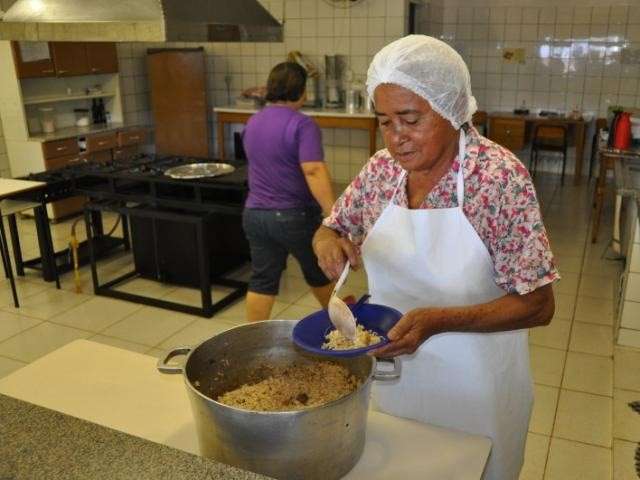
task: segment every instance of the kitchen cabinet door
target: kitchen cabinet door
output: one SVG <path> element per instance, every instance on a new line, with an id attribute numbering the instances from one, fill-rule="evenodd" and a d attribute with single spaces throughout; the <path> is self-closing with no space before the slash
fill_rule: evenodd
<path id="1" fill-rule="evenodd" d="M 53 58 L 56 74 L 59 77 L 86 75 L 90 73 L 88 64 L 86 44 L 79 42 L 51 42 L 50 46 Z"/>
<path id="2" fill-rule="evenodd" d="M 118 61 L 115 43 L 105 42 L 87 42 L 86 47 L 87 57 L 88 61 L 89 73 L 93 74 L 114 73 L 118 73 Z"/>
<path id="3" fill-rule="evenodd" d="M 13 42 L 12 44 L 15 64 L 18 78 L 52 77 L 56 75 L 50 49 L 48 42 Z"/>

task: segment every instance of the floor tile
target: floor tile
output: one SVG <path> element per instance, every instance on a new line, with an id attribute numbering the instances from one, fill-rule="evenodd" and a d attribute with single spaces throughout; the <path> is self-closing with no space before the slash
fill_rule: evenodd
<path id="1" fill-rule="evenodd" d="M 609 276 L 603 276 L 583 274 L 580 280 L 579 295 L 583 296 L 587 296 L 595 298 L 612 299 L 614 291 L 614 279 Z"/>
<path id="2" fill-rule="evenodd" d="M 554 293 L 570 295 L 576 295 L 578 288 L 579 274 L 575 273 L 568 273 L 563 274 L 561 280 L 553 284 Z"/>
<path id="3" fill-rule="evenodd" d="M 96 342 L 139 353 L 145 353 L 149 348 L 148 346 L 131 342 L 114 337 L 110 337 L 99 334 L 93 336 L 88 339 L 95 342 Z"/>
<path id="4" fill-rule="evenodd" d="M 576 320 L 573 325 L 569 347 L 571 351 L 587 353 L 598 355 L 609 356 L 613 356 L 613 329 L 611 326 L 599 325 L 577 322 Z"/>
<path id="5" fill-rule="evenodd" d="M 638 444 L 635 442 L 630 442 L 614 439 L 613 454 L 613 480 L 638 480 L 638 474 L 636 473 L 635 462 L 635 454 Z"/>
<path id="6" fill-rule="evenodd" d="M 572 440 L 599 446 L 610 448 L 612 440 L 612 424 L 613 402 L 612 398 L 585 393 L 561 389 L 553 436 L 565 439 Z"/>
<path id="7" fill-rule="evenodd" d="M 176 290 L 177 286 L 169 284 L 165 284 L 155 281 L 142 278 L 136 278 L 118 285 L 119 286 L 113 288 L 118 291 L 130 293 L 153 298 L 163 298 L 167 295 Z M 100 283 L 104 283 L 107 279 L 100 279 Z"/>
<path id="8" fill-rule="evenodd" d="M 27 298 L 50 289 L 54 288 L 54 285 L 46 282 L 40 279 L 34 279 L 34 281 L 17 278 L 16 281 L 16 288 L 19 304 L 23 305 Z M 0 284 L 0 307 L 9 307 L 13 308 L 14 303 L 10 283 L 7 281 Z"/>
<path id="9" fill-rule="evenodd" d="M 621 261 L 603 259 L 598 256 L 585 256 L 582 268 L 582 274 L 597 275 L 616 276 L 623 270 L 623 266 Z"/>
<path id="10" fill-rule="evenodd" d="M 83 294 L 71 294 L 67 291 L 54 289 L 49 289 L 39 293 L 28 297 L 20 301 L 20 308 L 16 309 L 12 306 L 2 308 L 7 311 L 45 320 L 74 307 L 93 298 L 92 296 Z"/>
<path id="11" fill-rule="evenodd" d="M 195 288 L 177 287 L 176 289 L 163 297 L 163 300 L 171 301 L 193 306 L 200 307 L 202 306 L 201 291 Z M 225 296 L 233 291 L 231 288 L 229 288 L 218 286 L 213 286 L 211 289 L 212 302 L 214 303 L 220 300 Z"/>
<path id="12" fill-rule="evenodd" d="M 615 347 L 614 364 L 614 387 L 620 389 L 637 391 L 640 392 L 640 351 L 619 347 Z"/>
<path id="13" fill-rule="evenodd" d="M 629 441 L 640 442 L 640 415 L 629 407 L 630 402 L 640 401 L 640 393 L 629 391 L 616 389 L 614 392 L 614 418 L 613 437 Z"/>
<path id="14" fill-rule="evenodd" d="M 554 292 L 555 304 L 555 311 L 554 318 L 559 318 L 571 320 L 574 314 L 576 295 L 571 295 Z"/>
<path id="15" fill-rule="evenodd" d="M 194 322 L 198 318 L 190 315 L 146 306 L 126 318 L 100 332 L 104 335 L 118 338 L 152 347 Z"/>
<path id="16" fill-rule="evenodd" d="M 94 296 L 89 300 L 65 312 L 55 316 L 50 319 L 51 322 L 69 326 L 97 333 L 103 330 L 143 307 L 139 304 L 105 297 Z"/>
<path id="17" fill-rule="evenodd" d="M 283 276 L 280 283 L 279 293 L 275 299 L 280 302 L 291 303 L 296 301 L 311 290 L 310 288 L 303 279 L 292 277 L 285 277 Z"/>
<path id="18" fill-rule="evenodd" d="M 0 341 L 5 340 L 12 336 L 30 328 L 42 322 L 41 321 L 33 318 L 2 311 L 0 311 Z"/>
<path id="19" fill-rule="evenodd" d="M 30 362 L 56 349 L 61 347 L 74 340 L 89 337 L 92 333 L 68 327 L 52 324 L 48 322 L 44 322 L 5 341 L 0 343 L 0 355 L 26 362 Z"/>
<path id="20" fill-rule="evenodd" d="M 612 396 L 613 392 L 613 362 L 612 358 L 588 354 L 573 352 L 568 352 L 566 362 L 564 375 L 562 385 L 563 388 L 601 395 Z"/>
<path id="21" fill-rule="evenodd" d="M 533 378 L 535 383 L 551 386 L 559 387 L 561 384 L 566 352 L 560 350 L 530 345 L 530 351 L 531 367 Z"/>
<path id="22" fill-rule="evenodd" d="M 518 480 L 543 480 L 550 441 L 549 437 L 528 432 L 526 444 L 524 464 Z"/>
<path id="23" fill-rule="evenodd" d="M 610 480 L 612 469 L 611 449 L 584 444 L 557 438 L 552 438 L 544 480 Z"/>
<path id="24" fill-rule="evenodd" d="M 144 353 L 149 356 L 154 356 L 152 357 L 158 358 L 166 352 L 166 350 L 155 348 L 151 348 L 153 349 L 150 349 L 145 352 Z"/>
<path id="25" fill-rule="evenodd" d="M 571 321 L 558 318 L 554 318 L 548 326 L 532 328 L 529 331 L 529 340 L 530 344 L 559 349 L 566 350 L 569 342 L 569 337 L 571 329 Z"/>
<path id="26" fill-rule="evenodd" d="M 28 364 L 27 363 L 7 358 L 4 357 L 0 357 L 0 379 L 19 369 Z"/>
<path id="27" fill-rule="evenodd" d="M 559 392 L 559 388 L 542 385 L 534 384 L 534 397 L 535 399 L 531 418 L 529 426 L 529 431 L 535 433 L 549 436 L 552 432 L 555 418 Z"/>
<path id="28" fill-rule="evenodd" d="M 234 323 L 227 322 L 222 319 L 207 319 L 199 318 L 175 334 L 167 338 L 155 347 L 162 349 L 166 349 L 181 346 L 195 346 L 205 340 L 236 326 Z"/>
<path id="29" fill-rule="evenodd" d="M 281 311 L 278 315 L 278 319 L 299 320 L 313 313 L 314 313 L 321 309 L 318 307 L 312 307 L 304 305 L 294 304 Z"/>
<path id="30" fill-rule="evenodd" d="M 582 322 L 592 323 L 606 325 L 613 325 L 613 302 L 610 300 L 590 297 L 580 296 L 580 294 L 577 298 L 575 310 L 575 320 Z"/>
<path id="31" fill-rule="evenodd" d="M 560 257 L 556 257 L 557 265 L 559 271 L 562 277 L 566 273 L 581 273 L 583 258 L 582 256 L 572 256 L 567 255 Z"/>

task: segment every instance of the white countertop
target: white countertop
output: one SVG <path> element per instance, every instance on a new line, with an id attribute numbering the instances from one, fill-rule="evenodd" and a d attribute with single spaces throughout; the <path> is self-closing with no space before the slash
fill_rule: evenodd
<path id="1" fill-rule="evenodd" d="M 37 181 L 20 180 L 16 179 L 0 178 L 0 199 L 3 199 L 19 193 L 43 187 L 47 184 L 46 183 Z"/>
<path id="2" fill-rule="evenodd" d="M 340 109 L 318 108 L 302 108 L 301 112 L 312 117 L 317 116 L 335 117 L 356 118 L 375 118 L 375 114 L 373 112 L 359 111 L 352 113 L 348 113 L 344 108 Z M 219 107 L 214 107 L 214 112 L 239 113 L 252 114 L 261 109 L 257 107 L 235 106 L 221 106 Z"/>
<path id="3" fill-rule="evenodd" d="M 0 393 L 152 441 L 192 453 L 198 454 L 197 436 L 182 375 L 166 375 L 156 371 L 156 358 L 85 340 L 77 340 L 47 355 L 0 380 Z M 378 480 L 399 479 L 478 480 L 481 476 L 492 444 L 488 438 L 440 428 L 371 411 L 368 417 L 366 446 L 360 461 L 345 478 L 349 480 Z"/>

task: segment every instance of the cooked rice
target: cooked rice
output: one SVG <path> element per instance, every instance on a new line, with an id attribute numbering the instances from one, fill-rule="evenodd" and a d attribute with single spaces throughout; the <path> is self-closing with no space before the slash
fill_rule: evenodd
<path id="1" fill-rule="evenodd" d="M 230 406 L 243 409 L 261 411 L 285 411 L 300 410 L 321 405 L 338 399 L 347 395 L 355 390 L 360 384 L 359 380 L 344 366 L 332 362 L 324 361 L 310 364 L 293 364 L 289 366 L 274 369 L 273 374 L 263 380 L 253 384 L 245 384 L 218 397 L 217 401 Z"/>
<path id="2" fill-rule="evenodd" d="M 382 337 L 370 330 L 366 330 L 362 325 L 357 325 L 356 330 L 356 337 L 353 341 L 345 337 L 336 329 L 333 330 L 325 336 L 325 342 L 322 346 L 323 349 L 338 350 L 346 350 L 366 347 L 372 345 L 382 342 Z"/>

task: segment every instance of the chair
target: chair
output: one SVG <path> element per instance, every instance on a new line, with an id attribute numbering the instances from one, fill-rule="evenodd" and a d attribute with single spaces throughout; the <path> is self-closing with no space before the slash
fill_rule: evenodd
<path id="1" fill-rule="evenodd" d="M 530 164 L 529 168 L 533 176 L 535 176 L 538 162 L 538 158 L 541 152 L 562 153 L 562 166 L 561 183 L 563 186 L 565 173 L 567 157 L 568 135 L 568 128 L 564 125 L 547 125 L 537 124 L 534 129 L 530 159 Z"/>
<path id="2" fill-rule="evenodd" d="M 19 304 L 13 272 L 4 225 L 4 217 L 8 218 L 14 256 L 17 266 L 17 272 L 20 276 L 24 275 L 24 271 L 21 266 L 23 262 L 17 227 L 16 214 L 30 210 L 34 210 L 36 216 L 46 216 L 46 210 L 42 203 L 23 200 L 17 200 L 5 199 L 0 202 L 0 249 L 5 275 L 10 280 L 15 308 L 19 308 Z M 41 249 L 45 249 L 48 251 L 42 253 L 42 262 L 53 253 L 53 248 L 50 230 L 47 227 L 40 242 Z M 54 265 L 53 271 L 57 289 L 61 289 L 57 270 Z"/>
<path id="3" fill-rule="evenodd" d="M 598 145 L 600 134 L 600 132 L 608 126 L 607 119 L 605 118 L 598 118 L 595 123 L 595 131 L 592 140 L 592 144 L 591 155 L 589 165 L 588 178 L 591 179 L 593 171 L 593 167 L 596 159 L 598 155 Z"/>
<path id="4" fill-rule="evenodd" d="M 472 117 L 472 122 L 474 126 L 478 129 L 483 136 L 486 136 L 487 132 L 487 125 L 488 117 L 486 111 L 476 111 Z"/>

